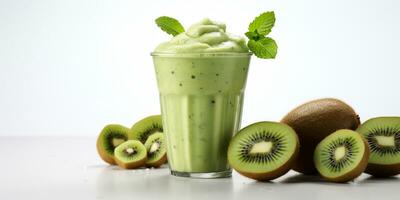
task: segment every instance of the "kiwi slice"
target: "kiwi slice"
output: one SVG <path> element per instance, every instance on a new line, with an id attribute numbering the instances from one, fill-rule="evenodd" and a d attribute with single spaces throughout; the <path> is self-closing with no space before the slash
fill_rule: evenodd
<path id="1" fill-rule="evenodd" d="M 115 158 L 116 163 L 122 168 L 127 169 L 133 169 L 145 166 L 145 165 L 147 158 L 147 152 L 145 147 L 140 141 L 136 140 L 128 140 L 117 147 L 114 152 Z"/>
<path id="2" fill-rule="evenodd" d="M 127 140 L 128 140 L 128 136 L 130 129 L 118 124 L 112 124 L 105 126 L 98 137 L 96 145 L 97 149 L 98 152 L 101 158 L 106 162 L 110 164 L 116 164 L 114 158 L 114 151 L 116 147 Z"/>
<path id="3" fill-rule="evenodd" d="M 369 159 L 367 168 L 366 173 L 376 176 L 383 177 L 392 176 L 396 175 L 400 173 L 400 117 L 379 117 L 368 120 L 361 125 L 357 130 L 360 133 L 366 138 L 370 147 L 371 151 L 371 155 Z"/>
<path id="4" fill-rule="evenodd" d="M 137 122 L 133 125 L 131 129 L 132 139 L 135 139 L 140 141 L 144 144 L 149 136 L 155 133 L 162 133 L 163 129 L 161 115 L 154 115 L 145 118 Z"/>
<path id="5" fill-rule="evenodd" d="M 321 141 L 317 146 L 314 153 L 314 162 L 316 168 L 322 177 L 329 181 L 336 182 L 346 182 L 354 179 L 360 175 L 364 171 L 367 166 L 369 155 L 369 148 L 366 140 L 357 132 L 350 130 L 342 129 L 331 134 Z"/>
<path id="6" fill-rule="evenodd" d="M 146 165 L 150 167 L 158 167 L 165 163 L 167 159 L 167 157 L 165 141 L 164 133 L 155 133 L 151 135 L 150 135 L 146 141 L 145 145 L 147 152 L 147 160 Z"/>
<path id="7" fill-rule="evenodd" d="M 262 181 L 271 180 L 283 175 L 290 170 L 292 163 L 296 157 L 299 147 L 298 137 L 293 129 L 287 125 L 275 122 L 259 122 L 248 126 L 239 131 L 233 138 L 230 143 L 228 149 L 228 160 L 231 166 L 239 173 L 245 176 L 253 179 Z"/>
<path id="8" fill-rule="evenodd" d="M 313 158 L 315 148 L 318 144 L 321 141 L 330 134 L 340 129 L 349 129 L 354 130 L 359 126 L 360 122 L 359 117 L 351 106 L 340 100 L 332 98 L 325 98 L 308 102 L 297 107 L 287 114 L 280 122 L 287 124 L 293 128 L 298 135 L 300 142 L 300 151 L 296 161 L 293 166 L 293 169 L 304 174 L 318 174 L 318 173 L 314 165 Z"/>

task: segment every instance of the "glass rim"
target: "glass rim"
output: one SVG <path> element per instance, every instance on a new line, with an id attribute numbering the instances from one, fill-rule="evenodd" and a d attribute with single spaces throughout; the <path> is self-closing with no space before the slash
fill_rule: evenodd
<path id="1" fill-rule="evenodd" d="M 161 52 L 151 52 L 150 55 L 154 57 L 249 57 L 254 54 L 250 52 L 240 52 L 242 53 L 234 52 L 203 52 L 183 53 L 179 53 Z"/>

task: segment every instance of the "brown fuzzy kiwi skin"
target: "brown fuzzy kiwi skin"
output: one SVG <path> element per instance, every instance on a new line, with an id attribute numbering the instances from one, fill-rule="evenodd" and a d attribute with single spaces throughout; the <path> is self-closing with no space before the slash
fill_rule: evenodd
<path id="1" fill-rule="evenodd" d="M 267 173 L 252 173 L 240 171 L 235 169 L 238 173 L 246 177 L 257 180 L 258 181 L 267 181 L 272 180 L 284 175 L 285 174 L 290 170 L 297 157 L 299 152 L 300 146 L 299 140 L 297 139 L 295 152 L 293 154 L 286 163 L 277 169 L 271 172 Z"/>
<path id="2" fill-rule="evenodd" d="M 396 164 L 389 165 L 385 165 L 369 163 L 365 171 L 365 173 L 369 174 L 376 177 L 387 177 L 394 176 L 400 174 L 400 163 Z"/>
<path id="3" fill-rule="evenodd" d="M 121 161 L 117 158 L 115 158 L 116 164 L 120 167 L 124 169 L 136 169 L 142 167 L 144 167 L 146 165 L 147 157 L 144 157 L 144 158 L 135 162 L 129 163 L 125 163 Z"/>
<path id="4" fill-rule="evenodd" d="M 103 161 L 104 161 L 112 165 L 115 165 L 116 164 L 115 160 L 113 156 L 111 156 L 101 148 L 101 141 L 100 136 L 99 136 L 96 143 L 96 146 L 98 153 Z"/>
<path id="5" fill-rule="evenodd" d="M 341 176 L 334 178 L 330 177 L 326 177 L 321 174 L 320 175 L 325 179 L 330 182 L 343 183 L 353 180 L 362 174 L 365 170 L 367 166 L 370 155 L 370 151 L 369 146 L 366 140 L 360 135 L 364 143 L 365 147 L 365 151 L 363 157 L 360 162 L 358 166 L 349 172 Z"/>
<path id="6" fill-rule="evenodd" d="M 167 159 L 167 155 L 166 153 L 156 162 L 150 163 L 146 163 L 147 168 L 148 167 L 152 167 L 157 168 L 161 166 L 162 164 L 166 163 Z"/>
<path id="7" fill-rule="evenodd" d="M 318 172 L 315 167 L 313 159 L 314 151 L 319 142 L 323 140 L 328 135 L 340 129 L 346 129 L 355 130 L 360 125 L 360 121 L 359 117 L 351 107 L 342 101 L 334 98 L 325 98 L 311 101 L 303 104 L 297 107 L 287 114 L 281 121 L 282 122 L 292 127 L 298 135 L 301 145 L 299 154 L 296 161 L 294 162 L 293 169 L 298 172 L 311 175 L 318 174 Z"/>

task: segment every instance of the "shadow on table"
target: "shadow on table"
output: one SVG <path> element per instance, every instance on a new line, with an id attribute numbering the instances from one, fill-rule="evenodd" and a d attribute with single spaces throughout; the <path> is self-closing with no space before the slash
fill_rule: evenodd
<path id="1" fill-rule="evenodd" d="M 300 174 L 296 174 L 282 180 L 280 183 L 287 184 L 304 183 L 313 183 L 330 184 L 329 182 L 325 181 L 322 177 L 315 175 L 308 175 Z"/>
<path id="2" fill-rule="evenodd" d="M 345 183 L 337 183 L 329 182 L 325 180 L 321 177 L 316 175 L 311 175 L 297 174 L 286 178 L 286 179 L 281 180 L 280 183 L 285 184 L 307 183 L 315 183 L 325 185 L 337 185 L 360 184 L 383 183 L 388 183 L 395 182 L 399 181 L 400 178 L 395 176 L 393 177 L 387 177 L 381 178 L 383 177 L 377 177 L 366 175 L 365 174 L 361 176 L 354 181 L 350 181 Z M 366 178 L 361 178 L 365 176 L 369 176 Z"/>
<path id="3" fill-rule="evenodd" d="M 94 165 L 89 165 L 88 164 L 87 169 L 96 169 L 113 170 L 126 170 L 128 169 L 123 169 L 117 166 L 118 165 L 101 164 L 98 164 Z M 130 171 L 134 171 L 135 170 L 137 171 L 149 169 L 153 170 L 157 170 L 166 169 L 168 168 L 168 164 L 165 164 L 157 168 L 149 168 L 143 167 L 136 169 L 130 169 Z"/>
<path id="4" fill-rule="evenodd" d="M 383 183 L 387 183 L 398 182 L 400 179 L 398 176 L 386 177 L 380 177 L 368 176 L 368 177 L 364 179 L 359 181 L 359 184 L 368 184 Z"/>
<path id="5" fill-rule="evenodd" d="M 97 164 L 93 165 L 89 165 L 85 167 L 88 169 L 104 169 L 108 168 L 110 169 L 115 167 L 114 165 L 104 164 Z"/>

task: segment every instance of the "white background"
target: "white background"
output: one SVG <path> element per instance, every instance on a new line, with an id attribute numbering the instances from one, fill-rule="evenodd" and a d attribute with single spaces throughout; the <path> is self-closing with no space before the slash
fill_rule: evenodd
<path id="1" fill-rule="evenodd" d="M 178 18 L 186 27 L 204 17 L 226 22 L 228 32 L 243 34 L 251 20 L 263 11 L 274 10 L 278 19 L 271 35 L 278 42 L 279 52 L 276 60 L 261 60 L 253 57 L 247 85 L 242 125 L 261 120 L 280 120 L 284 114 L 300 103 L 320 97 L 337 97 L 351 104 L 364 120 L 371 117 L 386 115 L 400 115 L 400 97 L 399 93 L 400 79 L 400 0 L 261 0 L 223 1 L 209 0 L 185 1 L 83 0 L 12 0 L 0 0 L 0 135 L 96 135 L 106 123 L 119 123 L 129 126 L 142 117 L 159 112 L 158 92 L 150 53 L 158 43 L 168 40 L 168 36 L 156 27 L 153 20 L 162 14 Z"/>

